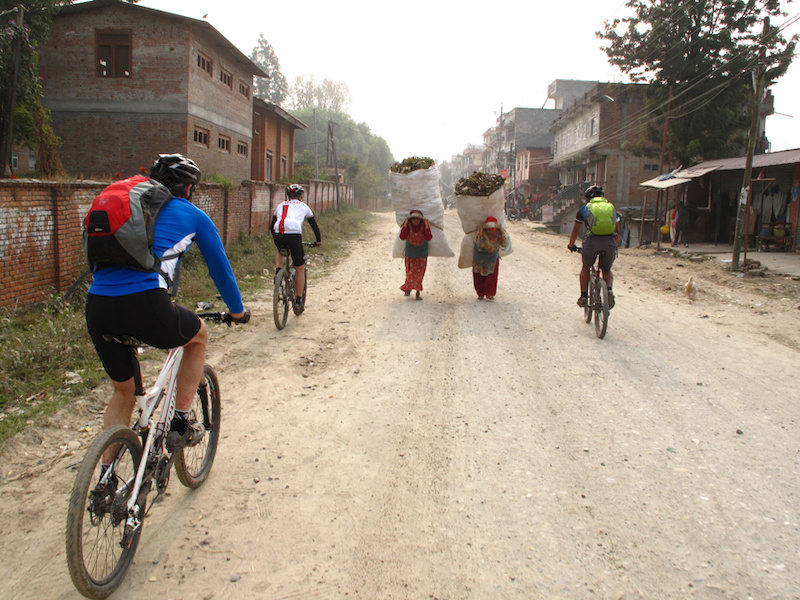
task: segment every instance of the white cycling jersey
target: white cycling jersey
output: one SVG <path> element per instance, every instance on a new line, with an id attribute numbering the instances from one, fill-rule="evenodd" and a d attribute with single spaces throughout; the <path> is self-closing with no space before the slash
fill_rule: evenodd
<path id="1" fill-rule="evenodd" d="M 295 199 L 291 199 L 280 203 L 276 208 L 274 214 L 276 218 L 276 222 L 274 228 L 274 233 L 293 234 L 302 234 L 302 226 L 305 219 L 314 217 L 313 213 L 309 207 L 302 201 Z"/>

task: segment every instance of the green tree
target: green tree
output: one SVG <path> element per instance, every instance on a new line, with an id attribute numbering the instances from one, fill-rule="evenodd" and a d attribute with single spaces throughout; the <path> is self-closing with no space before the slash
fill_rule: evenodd
<path id="1" fill-rule="evenodd" d="M 348 86 L 343 83 L 324 79 L 322 84 L 315 83 L 313 75 L 307 78 L 297 76 L 291 90 L 291 103 L 293 108 L 297 110 L 315 107 L 332 110 L 338 112 L 345 112 L 350 102 L 350 95 Z"/>
<path id="2" fill-rule="evenodd" d="M 348 114 L 314 106 L 291 111 L 294 116 L 309 126 L 305 131 L 298 130 L 295 135 L 296 165 L 315 165 L 315 147 L 316 149 L 316 163 L 322 168 L 333 166 L 333 160 L 328 151 L 328 123 L 333 122 L 334 141 L 337 155 L 337 166 L 340 172 L 346 173 L 348 183 L 353 185 L 357 197 L 373 197 L 386 194 L 388 189 L 388 177 L 389 169 L 394 159 L 385 140 L 375 135 L 365 123 L 356 123 Z M 313 124 L 316 119 L 316 132 Z"/>
<path id="3" fill-rule="evenodd" d="M 768 85 L 785 73 L 792 59 L 797 36 L 788 41 L 781 35 L 780 28 L 773 23 L 763 35 L 762 18 L 783 16 L 779 0 L 628 0 L 627 7 L 633 10 L 633 16 L 606 22 L 597 36 L 608 43 L 603 48 L 611 64 L 617 66 L 635 82 L 648 82 L 648 110 L 643 120 L 649 138 L 660 146 L 669 105 L 669 120 L 666 150 L 675 154 L 677 163 L 687 166 L 701 161 L 739 154 L 745 150 L 752 93 L 751 74 L 758 65 L 760 49 L 764 46 Z"/>
<path id="4" fill-rule="evenodd" d="M 284 101 L 289 92 L 287 80 L 281 71 L 279 61 L 274 50 L 262 33 L 259 37 L 257 46 L 253 48 L 250 59 L 264 70 L 270 76 L 267 78 L 255 76 L 255 95 L 274 104 L 279 105 Z"/>

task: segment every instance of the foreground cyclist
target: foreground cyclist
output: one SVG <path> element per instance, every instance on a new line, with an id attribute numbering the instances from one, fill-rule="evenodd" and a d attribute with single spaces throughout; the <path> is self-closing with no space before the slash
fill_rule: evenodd
<path id="1" fill-rule="evenodd" d="M 155 348 L 168 349 L 183 345 L 184 351 L 177 378 L 176 410 L 167 439 L 167 451 L 174 452 L 188 445 L 197 445 L 204 435 L 204 426 L 187 416 L 202 375 L 208 336 L 206 325 L 192 310 L 172 302 L 163 276 L 155 272 L 146 272 L 124 267 L 110 267 L 94 270 L 86 307 L 86 320 L 90 336 L 105 370 L 113 382 L 114 390 L 105 413 L 104 426 L 129 425 L 135 404 L 133 372 L 129 348 L 116 342 L 103 339 L 103 335 L 130 336 Z M 160 155 L 151 170 L 150 177 L 166 186 L 174 196 L 162 210 L 155 223 L 153 249 L 157 256 L 174 255 L 187 251 L 193 242 L 197 243 L 214 282 L 230 312 L 231 321 L 246 323 L 251 315 L 243 306 L 240 292 L 217 230 L 208 215 L 189 201 L 194 187 L 200 181 L 201 171 L 193 161 L 179 154 Z M 161 270 L 173 279 L 179 258 L 175 257 L 161 262 Z"/>
<path id="2" fill-rule="evenodd" d="M 302 292 L 305 288 L 305 258 L 302 240 L 302 230 L 303 222 L 307 219 L 316 237 L 315 246 L 321 246 L 321 234 L 313 213 L 308 205 L 303 202 L 304 188 L 297 184 L 291 184 L 285 190 L 286 200 L 277 206 L 271 219 L 270 228 L 274 242 L 278 250 L 289 249 L 296 271 L 296 288 L 295 307 L 303 308 L 303 300 Z M 283 266 L 283 258 L 279 252 L 275 256 L 276 275 Z"/>
<path id="3" fill-rule="evenodd" d="M 620 218 L 613 205 L 605 198 L 602 187 L 592 185 L 585 192 L 586 204 L 578 210 L 567 248 L 574 253 L 577 249 L 575 243 L 582 226 L 586 225 L 586 232 L 583 243 L 582 256 L 582 266 L 580 274 L 580 296 L 577 305 L 585 308 L 588 304 L 588 288 L 590 277 L 590 270 L 595 261 L 599 259 L 599 265 L 608 289 L 609 309 L 614 307 L 615 299 L 612 289 L 613 279 L 612 268 L 616 255 L 620 231 Z"/>

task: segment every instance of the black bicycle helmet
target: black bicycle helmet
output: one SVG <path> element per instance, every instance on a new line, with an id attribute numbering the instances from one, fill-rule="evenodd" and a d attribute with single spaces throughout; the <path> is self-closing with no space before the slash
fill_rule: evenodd
<path id="1" fill-rule="evenodd" d="M 603 188 L 597 185 L 593 185 L 586 189 L 584 193 L 585 199 L 589 200 L 596 197 L 603 197 L 604 193 Z"/>
<path id="2" fill-rule="evenodd" d="M 150 173 L 150 177 L 163 184 L 171 189 L 175 186 L 195 185 L 200 181 L 201 175 L 201 171 L 194 161 L 180 154 L 161 154 L 152 167 Z"/>
<path id="3" fill-rule="evenodd" d="M 289 199 L 302 199 L 305 190 L 301 185 L 297 184 L 290 184 L 286 189 L 286 197 Z"/>

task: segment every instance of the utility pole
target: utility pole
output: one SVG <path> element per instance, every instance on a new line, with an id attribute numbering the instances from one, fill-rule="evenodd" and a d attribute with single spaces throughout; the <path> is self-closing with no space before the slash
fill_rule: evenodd
<path id="1" fill-rule="evenodd" d="M 316 114 L 316 107 L 313 110 L 313 124 L 314 146 L 314 178 L 319 181 L 318 155 L 317 125 Z"/>
<path id="2" fill-rule="evenodd" d="M 335 181 L 336 204 L 338 212 L 341 212 L 339 182 L 339 178 L 336 154 L 334 135 L 334 128 L 335 122 L 329 120 L 328 125 L 328 137 L 329 145 L 333 158 Z"/>
<path id="3" fill-rule="evenodd" d="M 745 170 L 737 208 L 737 213 L 731 270 L 735 271 L 739 269 L 741 242 L 744 225 L 752 183 L 751 179 L 754 150 L 760 116 L 760 107 L 762 99 L 766 69 L 764 64 L 765 50 L 764 42 L 769 28 L 770 18 L 766 17 L 764 21 L 758 64 L 756 66 L 756 78 L 755 93 L 752 111 L 750 132 Z"/>
<path id="4" fill-rule="evenodd" d="M 662 139 L 662 144 L 659 171 L 659 175 L 663 174 L 664 166 L 664 162 L 666 151 L 666 146 L 669 124 L 673 86 L 671 83 L 669 94 L 666 117 Z M 653 235 L 657 242 L 657 250 L 660 250 L 661 240 L 663 236 L 660 229 L 659 220 L 661 205 L 661 200 L 664 194 L 664 190 L 658 189 L 657 194 L 656 205 L 653 228 Z M 642 222 L 644 222 L 645 215 L 643 210 L 642 218 Z M 671 168 L 671 160 L 670 162 L 670 170 Z"/>
<path id="5" fill-rule="evenodd" d="M 9 91 L 9 100 L 7 105 L 4 110 L 7 111 L 2 134 L 2 145 L 0 145 L 0 161 L 2 165 L 3 172 L 3 177 L 8 178 L 12 177 L 12 173 L 10 167 L 11 151 L 15 105 L 15 99 L 17 88 L 18 67 L 20 58 L 23 35 L 22 31 L 24 15 L 24 7 L 20 5 L 16 8 L 18 12 L 15 37 L 13 44 L 11 62 L 11 88 Z"/>

